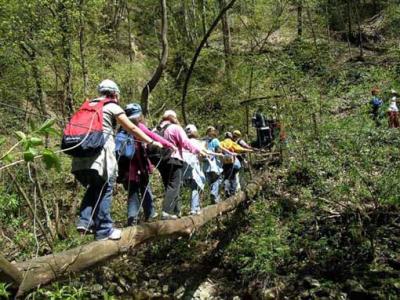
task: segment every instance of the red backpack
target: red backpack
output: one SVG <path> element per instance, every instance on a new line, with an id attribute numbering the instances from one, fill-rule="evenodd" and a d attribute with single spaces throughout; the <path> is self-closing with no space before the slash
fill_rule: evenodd
<path id="1" fill-rule="evenodd" d="M 100 153 L 103 148 L 106 141 L 103 132 L 103 106 L 109 103 L 115 103 L 115 101 L 107 98 L 103 99 L 96 99 L 92 101 L 86 100 L 76 113 L 72 116 L 69 122 L 64 129 L 61 148 L 65 153 L 75 157 L 90 157 Z"/>

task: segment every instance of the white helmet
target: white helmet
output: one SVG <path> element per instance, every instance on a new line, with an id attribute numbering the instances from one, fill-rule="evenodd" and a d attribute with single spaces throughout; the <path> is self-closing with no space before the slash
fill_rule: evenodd
<path id="1" fill-rule="evenodd" d="M 185 127 L 185 132 L 188 134 L 192 134 L 198 131 L 195 125 L 194 124 L 190 124 Z"/>
<path id="2" fill-rule="evenodd" d="M 98 92 L 101 94 L 109 93 L 114 94 L 119 94 L 120 92 L 120 91 L 117 85 L 114 81 L 108 79 L 104 79 L 98 86 Z"/>

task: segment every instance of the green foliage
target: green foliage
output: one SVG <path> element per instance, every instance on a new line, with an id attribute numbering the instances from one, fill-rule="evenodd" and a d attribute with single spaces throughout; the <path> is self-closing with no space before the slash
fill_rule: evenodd
<path id="1" fill-rule="evenodd" d="M 59 284 L 53 284 L 51 290 L 39 289 L 32 293 L 30 293 L 26 299 L 37 300 L 45 298 L 51 300 L 61 300 L 65 299 L 72 300 L 81 300 L 89 298 L 90 293 L 89 289 L 84 286 L 76 287 L 66 286 L 62 286 Z"/>
<path id="2" fill-rule="evenodd" d="M 271 274 L 275 273 L 276 269 L 283 260 L 285 260 L 289 252 L 289 248 L 286 241 L 282 228 L 278 220 L 266 202 L 262 201 L 257 203 L 252 207 L 248 219 L 250 226 L 248 231 L 230 244 L 227 250 L 227 254 L 225 258 L 225 262 L 238 268 L 238 272 L 242 274 L 247 279 L 259 276 L 266 278 Z"/>
<path id="3" fill-rule="evenodd" d="M 56 119 L 49 119 L 42 123 L 37 129 L 33 122 L 31 125 L 31 132 L 27 134 L 21 131 L 16 131 L 15 134 L 18 137 L 19 141 L 4 154 L 1 159 L 7 161 L 12 161 L 12 157 L 14 156 L 13 150 L 17 145 L 21 144 L 23 152 L 22 152 L 24 160 L 27 162 L 31 162 L 39 155 L 43 156 L 43 160 L 45 164 L 45 166 L 49 169 L 53 167 L 57 170 L 61 170 L 61 166 L 59 158 L 53 150 L 43 147 L 43 139 L 48 137 L 50 135 L 54 136 L 58 136 L 59 133 L 52 127 L 55 123 Z"/>
<path id="4" fill-rule="evenodd" d="M 4 299 L 2 298 L 8 299 L 11 295 L 11 293 L 7 291 L 7 290 L 9 286 L 8 284 L 2 283 L 0 281 L 0 298 Z"/>
<path id="5" fill-rule="evenodd" d="M 0 188 L 0 222 L 5 224 L 12 223 L 13 220 L 18 218 L 18 214 L 20 206 L 20 199 L 14 194 L 7 192 L 4 188 Z"/>

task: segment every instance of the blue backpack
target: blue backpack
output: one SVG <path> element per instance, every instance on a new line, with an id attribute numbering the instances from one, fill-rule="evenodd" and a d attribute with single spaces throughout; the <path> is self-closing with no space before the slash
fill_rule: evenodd
<path id="1" fill-rule="evenodd" d="M 383 103 L 383 102 L 380 98 L 376 97 L 373 97 L 373 99 L 371 101 L 372 106 L 375 108 L 379 108 Z"/>
<path id="2" fill-rule="evenodd" d="M 115 140 L 116 146 L 115 144 L 115 149 L 117 158 L 125 158 L 130 160 L 133 159 L 135 152 L 135 141 L 133 137 L 128 133 L 124 130 L 120 129 L 116 135 Z"/>

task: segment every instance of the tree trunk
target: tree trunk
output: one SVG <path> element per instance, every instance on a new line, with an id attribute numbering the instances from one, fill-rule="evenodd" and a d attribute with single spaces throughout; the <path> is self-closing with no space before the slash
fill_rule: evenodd
<path id="1" fill-rule="evenodd" d="M 303 15 L 302 17 L 303 6 L 302 1 L 299 1 L 297 5 L 297 34 L 299 39 L 301 39 L 303 31 Z"/>
<path id="2" fill-rule="evenodd" d="M 74 110 L 73 105 L 72 75 L 72 40 L 70 18 L 66 5 L 63 1 L 59 1 L 57 9 L 58 10 L 60 26 L 61 35 L 62 55 L 65 75 L 64 76 L 64 83 L 65 103 L 68 111 L 68 115 L 72 114 Z"/>
<path id="3" fill-rule="evenodd" d="M 168 57 L 168 41 L 167 36 L 168 28 L 167 11 L 166 0 L 160 0 L 161 9 L 162 17 L 161 29 L 162 49 L 162 54 L 160 62 L 156 70 L 150 79 L 145 86 L 142 91 L 141 98 L 141 104 L 144 116 L 149 112 L 149 104 L 148 100 L 149 96 L 152 91 L 156 86 L 159 81 L 166 66 Z"/>
<path id="4" fill-rule="evenodd" d="M 35 83 L 36 89 L 36 94 L 34 102 L 34 104 L 40 113 L 44 115 L 47 115 L 47 109 L 45 101 L 46 96 L 42 86 L 41 76 L 39 68 L 37 63 L 36 56 L 36 51 L 33 47 L 29 47 L 26 43 L 21 43 L 20 45 L 23 52 L 28 56 L 30 67 L 31 65 L 32 75 Z"/>
<path id="5" fill-rule="evenodd" d="M 88 69 L 86 64 L 85 51 L 85 24 L 86 26 L 84 19 L 85 19 L 84 12 L 83 14 L 85 4 L 85 0 L 80 0 L 79 7 L 79 21 L 80 25 L 79 30 L 79 35 L 80 57 L 82 71 L 83 83 L 83 91 L 84 97 L 88 97 Z"/>
<path id="6" fill-rule="evenodd" d="M 363 47 L 362 29 L 361 27 L 360 12 L 359 7 L 360 9 L 360 3 L 361 2 L 357 1 L 356 12 L 357 23 L 358 29 L 358 37 L 359 55 L 359 59 L 362 60 L 364 59 L 363 54 L 364 56 Z"/>
<path id="7" fill-rule="evenodd" d="M 185 84 L 184 82 L 181 104 L 181 108 L 183 119 L 185 124 L 188 124 L 188 121 L 186 113 L 186 100 L 188 85 L 196 63 L 202 49 L 205 45 L 209 37 L 220 21 L 225 13 L 227 11 L 233 6 L 236 1 L 237 0 L 231 0 L 220 12 L 216 18 L 213 22 L 197 48 L 193 57 L 185 79 Z"/>
<path id="8" fill-rule="evenodd" d="M 229 22 L 229 18 L 228 11 L 226 11 L 223 15 L 221 21 L 222 30 L 225 60 L 225 70 L 227 74 L 228 82 L 230 82 L 230 77 L 231 63 L 230 59 L 231 51 L 231 38 Z M 226 3 L 226 0 L 219 0 L 219 5 L 221 10 L 225 7 Z"/>
<path id="9" fill-rule="evenodd" d="M 13 288 L 18 288 L 18 287 L 22 281 L 22 273 L 17 269 L 15 265 L 8 262 L 0 253 L 0 282 L 6 282 L 11 284 Z"/>
<path id="10" fill-rule="evenodd" d="M 201 15 L 202 21 L 202 26 L 203 36 L 206 35 L 206 21 L 207 17 L 206 6 L 205 4 L 206 0 L 201 0 L 201 5 L 202 11 Z"/>

